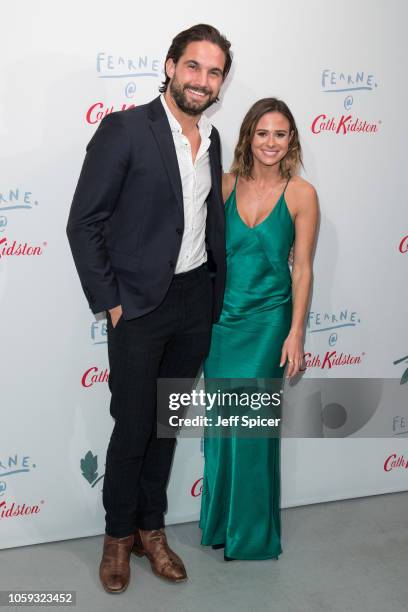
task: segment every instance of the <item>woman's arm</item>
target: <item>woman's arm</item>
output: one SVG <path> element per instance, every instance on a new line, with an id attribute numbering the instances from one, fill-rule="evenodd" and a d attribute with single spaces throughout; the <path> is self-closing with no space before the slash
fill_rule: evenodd
<path id="1" fill-rule="evenodd" d="M 313 275 L 312 268 L 312 261 L 318 218 L 318 210 L 317 195 L 314 187 L 302 179 L 291 192 L 288 202 L 294 201 L 291 208 L 295 213 L 295 230 L 296 236 L 294 248 L 294 259 L 292 273 L 292 297 L 293 305 L 291 330 L 283 345 L 281 360 L 281 365 L 285 364 L 287 360 L 289 364 L 287 372 L 288 379 L 294 376 L 299 372 L 303 362 L 303 339 L 305 318 L 308 306 Z"/>

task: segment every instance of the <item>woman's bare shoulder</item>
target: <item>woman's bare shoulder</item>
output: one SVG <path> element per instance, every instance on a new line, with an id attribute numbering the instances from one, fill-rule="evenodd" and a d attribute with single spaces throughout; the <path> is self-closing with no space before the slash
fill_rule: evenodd
<path id="1" fill-rule="evenodd" d="M 293 176 L 290 180 L 288 187 L 291 187 L 291 190 L 293 193 L 295 195 L 307 198 L 315 198 L 317 194 L 315 188 L 311 183 L 299 176 Z"/>
<path id="2" fill-rule="evenodd" d="M 235 181 L 236 178 L 234 174 L 230 173 L 224 173 L 222 176 L 222 191 L 224 203 L 227 200 L 232 191 L 234 187 Z"/>
<path id="3" fill-rule="evenodd" d="M 295 176 L 290 179 L 286 193 L 286 201 L 291 212 L 295 217 L 298 213 L 313 214 L 317 214 L 318 203 L 317 192 L 312 184 L 299 176 Z"/>

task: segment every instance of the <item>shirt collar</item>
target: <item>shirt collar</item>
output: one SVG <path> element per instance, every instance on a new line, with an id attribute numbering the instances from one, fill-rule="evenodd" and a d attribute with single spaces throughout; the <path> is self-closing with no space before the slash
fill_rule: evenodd
<path id="1" fill-rule="evenodd" d="M 168 119 L 172 133 L 177 132 L 182 133 L 182 128 L 180 124 L 171 111 L 165 99 L 164 94 L 161 94 L 160 98 Z M 202 114 L 197 124 L 200 132 L 201 137 L 209 138 L 210 134 L 212 130 L 212 125 L 206 116 Z"/>

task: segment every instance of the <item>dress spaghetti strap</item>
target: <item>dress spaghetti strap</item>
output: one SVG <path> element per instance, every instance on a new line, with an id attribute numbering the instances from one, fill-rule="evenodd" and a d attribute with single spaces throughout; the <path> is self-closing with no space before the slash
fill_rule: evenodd
<path id="1" fill-rule="evenodd" d="M 291 180 L 291 176 L 289 176 L 289 177 L 284 188 L 282 195 L 284 195 L 289 182 Z"/>
<path id="2" fill-rule="evenodd" d="M 289 184 L 289 182 L 292 177 L 290 176 L 286 182 L 285 188 L 282 193 L 283 197 L 285 194 L 286 188 Z"/>

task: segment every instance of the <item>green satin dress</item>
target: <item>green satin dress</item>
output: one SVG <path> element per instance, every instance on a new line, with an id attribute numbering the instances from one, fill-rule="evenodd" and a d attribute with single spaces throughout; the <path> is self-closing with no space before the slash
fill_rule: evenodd
<path id="1" fill-rule="evenodd" d="M 288 257 L 295 235 L 294 225 L 285 200 L 285 189 L 268 216 L 252 229 L 244 223 L 236 209 L 236 185 L 225 203 L 226 223 L 227 278 L 223 309 L 219 322 L 213 326 L 211 347 L 204 369 L 205 378 L 282 378 L 284 369 L 279 367 L 282 345 L 290 330 L 292 311 L 291 275 L 288 263 Z M 275 558 L 281 553 L 280 500 L 280 437 L 245 438 L 238 436 L 226 437 L 204 437 L 205 464 L 200 522 L 203 545 L 225 545 L 225 555 L 230 558 L 256 560 Z"/>

